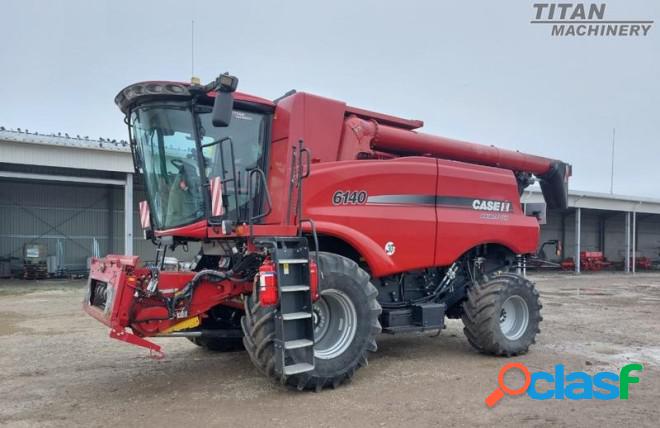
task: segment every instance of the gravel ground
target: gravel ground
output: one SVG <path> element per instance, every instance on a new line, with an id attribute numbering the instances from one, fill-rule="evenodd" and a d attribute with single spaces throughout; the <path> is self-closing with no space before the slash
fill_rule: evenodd
<path id="1" fill-rule="evenodd" d="M 351 384 L 321 393 L 300 393 L 272 383 L 260 375 L 243 352 L 220 354 L 209 353 L 182 339 L 159 339 L 167 355 L 166 360 L 152 361 L 144 350 L 107 338 L 107 329 L 81 311 L 83 281 L 0 281 L 0 426 L 143 426 L 148 424 L 200 426 L 361 426 L 518 425 L 541 426 L 656 426 L 660 415 L 660 273 L 626 276 L 621 274 L 537 275 L 533 277 L 541 291 L 544 319 L 537 345 L 525 356 L 507 359 L 484 356 L 473 351 L 463 336 L 461 323 L 453 320 L 437 338 L 430 334 L 379 337 L 379 351 L 371 356 L 369 367 L 360 370 Z M 628 362 L 642 362 L 645 368 L 640 383 L 631 385 L 630 400 L 535 401 L 526 396 L 504 398 L 494 409 L 487 409 L 483 400 L 495 387 L 499 368 L 509 361 L 521 361 L 533 370 L 552 371 L 555 364 L 563 363 L 569 369 L 593 373 L 604 370 L 615 371 Z"/>

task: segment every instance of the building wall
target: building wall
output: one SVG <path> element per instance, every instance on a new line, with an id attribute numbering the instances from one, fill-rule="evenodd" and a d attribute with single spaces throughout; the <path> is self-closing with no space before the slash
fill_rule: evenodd
<path id="1" fill-rule="evenodd" d="M 64 268 L 74 271 L 86 269 L 87 258 L 92 256 L 94 238 L 98 243 L 100 256 L 110 253 L 124 253 L 124 216 L 123 187 L 106 185 L 96 185 L 69 183 L 2 180 L 0 184 L 0 253 L 0 257 L 11 257 L 22 259 L 23 245 L 27 243 L 39 243 L 48 246 L 48 255 L 55 255 L 58 240 L 62 243 L 64 250 Z M 133 231 L 134 241 L 134 254 L 141 256 L 145 260 L 154 260 L 155 249 L 152 243 L 143 239 L 139 220 L 138 203 L 145 198 L 142 190 L 136 189 L 134 193 Z M 197 247 L 191 244 L 188 255 L 178 249 L 174 255 L 188 260 L 196 253 Z"/>
<path id="2" fill-rule="evenodd" d="M 641 213 L 638 217 L 637 226 L 638 230 L 637 241 L 637 250 L 639 255 L 649 257 L 655 260 L 660 259 L 660 215 L 656 215 L 645 217 Z"/>
<path id="3" fill-rule="evenodd" d="M 610 261 L 623 261 L 625 257 L 626 244 L 625 227 L 626 213 L 583 209 L 581 224 L 581 251 L 601 251 L 600 245 L 599 222 L 602 217 L 605 225 L 605 239 L 604 254 Z M 660 215 L 652 214 L 637 214 L 637 255 L 649 257 L 655 260 L 660 259 Z M 574 257 L 575 249 L 575 213 L 573 209 L 568 212 L 550 211 L 547 217 L 547 224 L 541 226 L 541 242 L 555 239 L 562 240 L 561 228 L 562 215 L 565 219 L 566 236 L 563 242 L 565 257 Z M 559 260 L 550 251 L 546 251 L 546 255 L 552 260 Z"/>
<path id="4" fill-rule="evenodd" d="M 47 245 L 49 255 L 55 255 L 57 242 L 61 242 L 64 248 L 64 268 L 71 270 L 85 270 L 87 259 L 92 255 L 93 239 L 98 242 L 100 255 L 111 253 L 124 253 L 124 238 L 123 187 L 118 186 L 52 182 L 42 182 L 6 179 L 0 181 L 0 257 L 14 257 L 21 261 L 24 243 L 33 242 Z M 605 217 L 605 256 L 612 261 L 623 261 L 625 252 L 625 213 L 582 209 L 582 250 L 599 250 L 599 222 L 601 217 Z M 563 240 L 565 257 L 574 257 L 574 210 L 561 211 L 549 211 L 546 225 L 541 226 L 541 242 L 554 239 L 562 240 L 561 223 L 564 216 L 566 234 Z M 638 255 L 650 257 L 656 261 L 660 257 L 660 214 L 638 214 Z M 139 220 L 138 202 L 146 198 L 138 183 L 134 192 L 133 224 L 134 252 L 145 260 L 154 260 L 155 249 L 151 242 L 144 240 Z M 191 245 L 188 254 L 179 249 L 172 255 L 188 261 L 197 251 L 198 245 Z M 550 250 L 545 252 L 552 260 L 559 260 Z"/>

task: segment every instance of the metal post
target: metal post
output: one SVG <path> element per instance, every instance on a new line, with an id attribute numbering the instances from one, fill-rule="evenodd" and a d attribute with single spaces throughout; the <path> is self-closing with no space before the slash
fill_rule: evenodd
<path id="1" fill-rule="evenodd" d="M 106 250 L 108 254 L 114 254 L 115 250 L 114 245 L 114 237 L 115 233 L 114 226 L 114 188 L 111 186 L 107 186 L 107 193 L 108 197 L 107 202 L 107 227 L 107 234 L 108 234 Z"/>
<path id="2" fill-rule="evenodd" d="M 631 235 L 632 239 L 632 255 L 631 268 L 633 275 L 636 271 L 636 248 L 637 244 L 636 235 L 636 211 L 632 211 L 632 231 Z"/>
<path id="3" fill-rule="evenodd" d="M 580 263 L 581 241 L 581 208 L 576 208 L 575 215 L 575 273 L 580 273 Z"/>
<path id="4" fill-rule="evenodd" d="M 611 157 L 611 175 L 610 190 L 610 194 L 613 194 L 614 172 L 614 168 L 615 164 L 614 160 L 615 150 L 615 128 L 613 128 L 612 132 L 612 136 Z"/>
<path id="5" fill-rule="evenodd" d="M 561 217 L 561 246 L 560 257 L 562 261 L 566 258 L 565 254 L 566 250 L 565 246 L 566 240 L 566 214 L 562 212 Z"/>
<path id="6" fill-rule="evenodd" d="M 606 236 L 605 232 L 606 218 L 602 215 L 600 216 L 599 217 L 599 249 L 605 256 L 605 236 Z"/>
<path id="7" fill-rule="evenodd" d="M 627 211 L 625 222 L 625 238 L 626 242 L 625 261 L 625 272 L 628 273 L 630 272 L 630 243 L 631 238 L 630 235 L 631 213 Z"/>
<path id="8" fill-rule="evenodd" d="M 133 256 L 133 173 L 126 173 L 126 181 L 124 185 L 124 225 L 125 231 L 124 244 L 124 255 Z"/>

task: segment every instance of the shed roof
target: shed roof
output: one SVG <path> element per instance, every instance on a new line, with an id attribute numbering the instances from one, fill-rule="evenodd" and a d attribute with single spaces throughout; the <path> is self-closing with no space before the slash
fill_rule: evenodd
<path id="1" fill-rule="evenodd" d="M 626 212 L 630 212 L 660 214 L 660 199 L 627 195 L 623 195 L 577 190 L 569 190 L 569 199 L 568 204 L 569 208 L 579 208 L 603 210 Z M 540 189 L 532 188 L 525 191 L 520 199 L 524 203 L 543 202 L 543 197 Z"/>
<path id="2" fill-rule="evenodd" d="M 31 133 L 24 131 L 0 129 L 0 159 L 5 163 L 61 167 L 91 170 L 121 172 L 134 172 L 130 149 L 128 142 L 106 139 L 92 139 L 85 137 L 72 137 L 67 134 L 62 135 Z"/>

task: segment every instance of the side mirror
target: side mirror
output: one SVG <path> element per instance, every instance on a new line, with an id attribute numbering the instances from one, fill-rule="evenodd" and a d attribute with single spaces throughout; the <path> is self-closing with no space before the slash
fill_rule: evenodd
<path id="1" fill-rule="evenodd" d="M 228 127 L 231 121 L 233 109 L 233 93 L 218 91 L 214 101 L 212 113 L 212 124 L 216 127 Z"/>
<path id="2" fill-rule="evenodd" d="M 212 117 L 212 124 L 216 127 L 228 127 L 231 121 L 233 109 L 233 93 L 236 89 L 239 79 L 226 73 L 219 76 L 214 83 L 217 93 L 213 106 Z"/>

